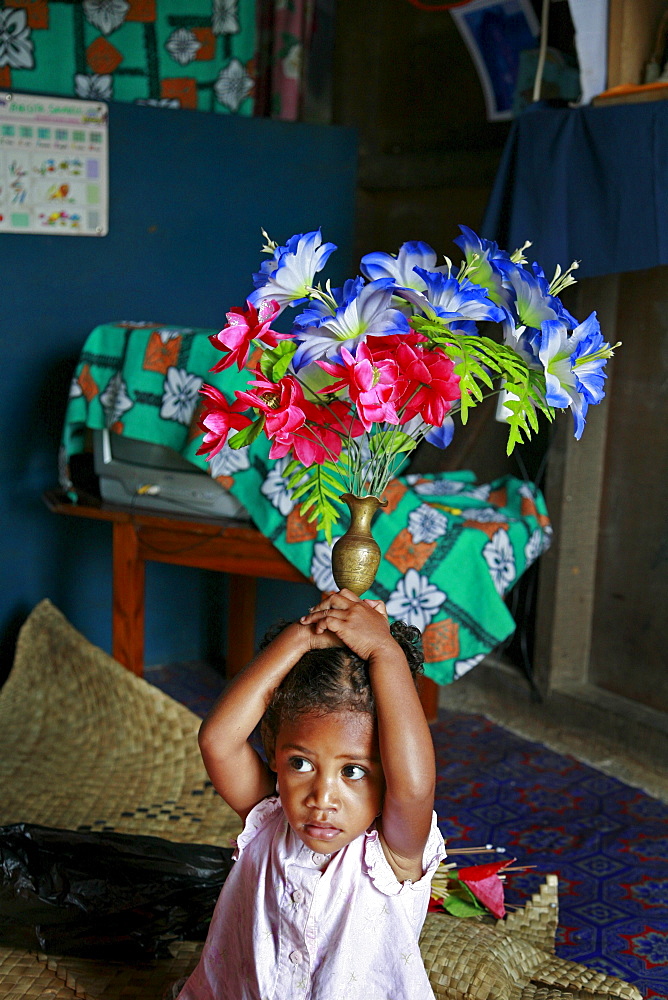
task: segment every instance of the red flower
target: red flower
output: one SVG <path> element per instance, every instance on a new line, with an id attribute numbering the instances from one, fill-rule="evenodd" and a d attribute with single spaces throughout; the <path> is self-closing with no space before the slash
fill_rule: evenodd
<path id="1" fill-rule="evenodd" d="M 348 436 L 359 436 L 363 431 L 362 424 L 351 415 L 349 405 L 339 400 L 326 405 L 313 403 L 305 399 L 302 405 L 307 421 L 294 434 L 282 433 L 275 436 L 270 453 L 270 458 L 280 458 L 291 452 L 303 465 L 322 464 L 327 461 L 336 461 L 340 454 L 344 439 Z"/>
<path id="2" fill-rule="evenodd" d="M 367 344 L 361 343 L 354 357 L 344 346 L 341 350 L 343 365 L 319 360 L 317 364 L 330 374 L 341 377 L 339 381 L 320 392 L 334 392 L 346 387 L 365 430 L 369 431 L 373 423 L 384 421 L 396 425 L 399 421 L 393 400 L 395 396 L 398 373 L 397 364 L 389 357 L 373 359 Z"/>
<path id="3" fill-rule="evenodd" d="M 257 386 L 257 391 L 235 391 L 237 399 L 244 402 L 246 407 L 251 406 L 260 410 L 266 415 L 265 432 L 270 441 L 279 435 L 291 434 L 303 425 L 306 419 L 304 411 L 305 401 L 301 387 L 295 379 L 290 376 L 285 376 L 276 383 L 269 381 L 258 368 L 255 373 L 257 377 L 250 385 Z"/>
<path id="4" fill-rule="evenodd" d="M 426 336 L 411 328 L 408 333 L 397 334 L 370 337 L 366 342 L 374 361 L 379 357 L 381 358 L 394 357 L 400 344 L 407 344 L 412 347 L 428 344 L 429 340 Z"/>
<path id="5" fill-rule="evenodd" d="M 230 352 L 210 370 L 214 372 L 219 372 L 229 367 L 236 362 L 240 371 L 248 358 L 251 342 L 256 339 L 271 347 L 275 347 L 279 340 L 289 335 L 279 333 L 270 329 L 271 322 L 281 310 L 277 302 L 271 299 L 263 299 L 257 308 L 247 300 L 247 311 L 239 307 L 232 308 L 226 315 L 228 323 L 219 333 L 209 337 L 210 342 L 220 351 Z"/>
<path id="6" fill-rule="evenodd" d="M 503 918 L 505 912 L 503 886 L 498 873 L 512 863 L 515 859 L 501 861 L 467 867 L 458 870 L 458 880 L 465 884 L 477 899 L 497 918 Z"/>
<path id="7" fill-rule="evenodd" d="M 459 377 L 453 373 L 454 364 L 446 355 L 439 351 L 427 351 L 402 343 L 396 349 L 396 361 L 400 371 L 399 383 L 397 389 L 400 397 L 396 407 L 400 412 L 401 423 L 407 422 L 419 414 L 426 423 L 436 427 L 440 427 L 453 402 L 460 398 Z"/>
<path id="8" fill-rule="evenodd" d="M 207 460 L 211 460 L 223 447 L 231 429 L 239 430 L 253 422 L 249 416 L 243 415 L 242 411 L 248 407 L 237 399 L 234 403 L 229 404 L 225 396 L 215 387 L 205 384 L 201 387 L 200 392 L 204 397 L 203 403 L 205 412 L 198 424 L 199 428 L 205 432 L 203 443 L 197 451 L 197 455 L 208 453 Z"/>

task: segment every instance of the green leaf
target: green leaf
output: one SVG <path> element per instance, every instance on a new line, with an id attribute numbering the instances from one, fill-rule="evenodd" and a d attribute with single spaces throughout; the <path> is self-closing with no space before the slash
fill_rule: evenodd
<path id="1" fill-rule="evenodd" d="M 275 348 L 263 352 L 260 361 L 260 369 L 267 379 L 276 383 L 285 375 L 293 356 L 297 349 L 297 344 L 291 340 L 282 340 Z"/>
<path id="2" fill-rule="evenodd" d="M 506 453 L 510 455 L 516 445 L 530 439 L 532 432 L 538 431 L 539 425 L 535 409 L 541 410 L 550 421 L 554 418 L 554 409 L 545 402 L 544 393 L 545 386 L 544 376 L 527 368 L 526 379 L 522 382 L 507 382 L 505 388 L 510 395 L 504 400 L 504 405 L 509 412 L 506 418 L 509 428 L 509 434 Z"/>
<path id="3" fill-rule="evenodd" d="M 263 413 L 255 422 L 238 431 L 227 440 L 231 449 L 238 450 L 247 446 L 257 439 L 264 427 L 266 418 Z"/>
<path id="4" fill-rule="evenodd" d="M 370 451 L 374 454 L 378 454 L 383 452 L 390 456 L 405 452 L 411 452 L 416 446 L 416 441 L 403 431 L 389 430 L 371 434 L 368 439 Z"/>
<path id="5" fill-rule="evenodd" d="M 309 521 L 317 520 L 319 528 L 323 530 L 327 539 L 331 543 L 333 526 L 340 520 L 343 507 L 339 499 L 341 493 L 346 491 L 338 466 L 327 462 L 322 465 L 314 464 L 306 468 L 299 465 L 288 484 L 289 488 L 296 484 L 291 496 L 294 501 L 303 500 L 300 509 L 303 516 L 310 512 Z"/>
<path id="6" fill-rule="evenodd" d="M 448 895 L 442 902 L 445 910 L 453 916 L 460 918 L 476 918 L 488 912 L 479 905 L 475 905 L 465 900 L 453 895 Z"/>
<path id="7" fill-rule="evenodd" d="M 454 913 L 452 909 L 448 908 L 448 903 L 452 900 L 453 904 L 460 912 L 454 915 L 469 916 L 478 916 L 490 912 L 477 898 L 468 886 L 459 879 L 459 873 L 453 869 L 449 874 L 447 887 L 448 894 L 444 901 L 444 906 Z"/>

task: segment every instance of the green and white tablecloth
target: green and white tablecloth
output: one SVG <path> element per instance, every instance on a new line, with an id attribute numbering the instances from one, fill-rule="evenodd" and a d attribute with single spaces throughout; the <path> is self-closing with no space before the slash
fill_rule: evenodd
<path id="1" fill-rule="evenodd" d="M 532 562 L 549 546 L 551 531 L 543 497 L 533 484 L 508 475 L 489 484 L 478 483 L 470 471 L 408 476 L 393 479 L 387 491 L 388 507 L 375 519 L 373 531 L 383 554 L 371 595 L 384 599 L 391 615 L 417 625 L 423 633 L 427 675 L 443 685 L 462 675 L 507 637 L 516 627 L 503 597 Z M 100 325 L 86 339 L 72 383 L 63 432 L 61 455 L 61 483 L 69 489 L 69 457 L 85 450 L 86 428 L 109 428 L 112 432 L 171 447 L 200 468 L 207 469 L 251 512 L 256 527 L 322 591 L 334 589 L 329 544 L 298 512 L 282 475 L 288 459 L 268 460 L 269 443 L 263 436 L 245 450 L 234 451 L 227 446 L 210 463 L 195 454 L 202 440 L 197 427 L 200 409 L 199 387 L 205 380 L 230 395 L 247 383 L 248 373 L 232 369 L 214 376 L 209 370 L 219 357 L 208 341 L 211 330 L 123 322 Z M 341 533 L 348 524 L 342 512 Z"/>

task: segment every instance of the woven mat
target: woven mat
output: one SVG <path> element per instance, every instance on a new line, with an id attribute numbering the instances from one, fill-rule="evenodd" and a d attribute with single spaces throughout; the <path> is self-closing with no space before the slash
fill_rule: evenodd
<path id="1" fill-rule="evenodd" d="M 128 671 L 82 637 L 47 600 L 37 606 L 21 630 L 13 669 L 0 695 L 0 825 L 25 822 L 69 829 L 112 830 L 123 833 L 159 836 L 176 841 L 227 846 L 239 830 L 239 819 L 218 797 L 207 778 L 197 747 L 198 717 Z M 556 876 L 550 876 L 526 908 L 495 924 L 459 920 L 443 915 L 428 915 L 420 943 L 436 1000 L 558 1000 L 611 997 L 640 1000 L 636 988 L 554 956 L 554 936 L 558 917 Z M 202 945 L 183 941 L 172 946 L 172 959 L 134 965 L 40 955 L 0 948 L 0 999 L 5 1000 L 160 1000 L 167 985 L 193 969 Z"/>
<path id="2" fill-rule="evenodd" d="M 14 667 L 0 694 L 0 825 L 23 822 L 70 829 L 112 830 L 123 833 L 159 836 L 175 841 L 228 846 L 241 827 L 237 816 L 219 797 L 208 780 L 197 746 L 198 716 L 127 670 L 82 637 L 48 601 L 42 601 L 32 613 L 20 633 Z"/>

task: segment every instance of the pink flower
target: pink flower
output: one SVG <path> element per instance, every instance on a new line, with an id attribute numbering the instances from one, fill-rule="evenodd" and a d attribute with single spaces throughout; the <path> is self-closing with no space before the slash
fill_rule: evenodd
<path id="1" fill-rule="evenodd" d="M 259 340 L 271 347 L 275 347 L 279 340 L 289 336 L 270 329 L 270 324 L 280 311 L 278 303 L 272 299 L 263 299 L 257 308 L 247 300 L 247 311 L 239 307 L 234 308 L 225 315 L 229 323 L 218 333 L 209 338 L 214 347 L 221 351 L 230 352 L 210 370 L 214 372 L 222 371 L 236 362 L 239 370 L 244 366 L 248 357 L 251 343 L 254 339 Z"/>
<path id="2" fill-rule="evenodd" d="M 440 428 L 453 402 L 460 398 L 459 377 L 453 373 L 454 363 L 444 354 L 438 350 L 426 351 L 402 343 L 396 350 L 396 361 L 400 371 L 398 388 L 399 398 L 397 407 L 400 411 L 401 424 L 407 422 L 419 414 L 426 423 Z"/>
<path id="3" fill-rule="evenodd" d="M 478 900 L 498 919 L 502 919 L 505 915 L 503 884 L 499 877 L 499 873 L 505 868 L 513 863 L 514 858 L 501 861 L 467 867 L 458 870 L 457 875 L 460 882 L 464 883 Z"/>
<path id="4" fill-rule="evenodd" d="M 304 400 L 303 407 L 308 421 L 293 434 L 280 434 L 275 437 L 270 453 L 270 458 L 280 458 L 291 452 L 303 465 L 322 464 L 327 461 L 336 461 L 340 454 L 344 438 L 348 435 L 359 436 L 363 431 L 361 423 L 352 417 L 348 405 L 340 401 L 334 401 L 326 406 Z"/>
<path id="5" fill-rule="evenodd" d="M 320 360 L 316 363 L 331 375 L 339 376 L 341 380 L 325 388 L 320 392 L 334 392 L 346 387 L 365 430 L 369 431 L 373 423 L 384 421 L 396 425 L 399 421 L 394 402 L 398 372 L 397 364 L 390 358 L 373 357 L 366 343 L 361 343 L 354 357 L 344 346 L 341 350 L 343 365 Z"/>
<path id="6" fill-rule="evenodd" d="M 246 407 L 251 406 L 266 414 L 265 433 L 270 440 L 276 437 L 291 434 L 305 423 L 306 418 L 304 411 L 305 402 L 302 390 L 297 381 L 292 376 L 285 376 L 276 383 L 271 382 L 257 369 L 255 373 L 257 378 L 249 383 L 257 387 L 257 391 L 235 391 L 237 399 L 244 402 Z"/>
<path id="7" fill-rule="evenodd" d="M 203 403 L 205 412 L 198 424 L 199 428 L 205 432 L 203 443 L 197 451 L 197 455 L 208 453 L 207 460 L 211 460 L 223 447 L 231 429 L 239 430 L 252 423 L 252 419 L 241 412 L 248 407 L 237 399 L 234 403 L 229 404 L 225 396 L 216 388 L 210 385 L 204 384 L 199 391 L 204 397 Z"/>

